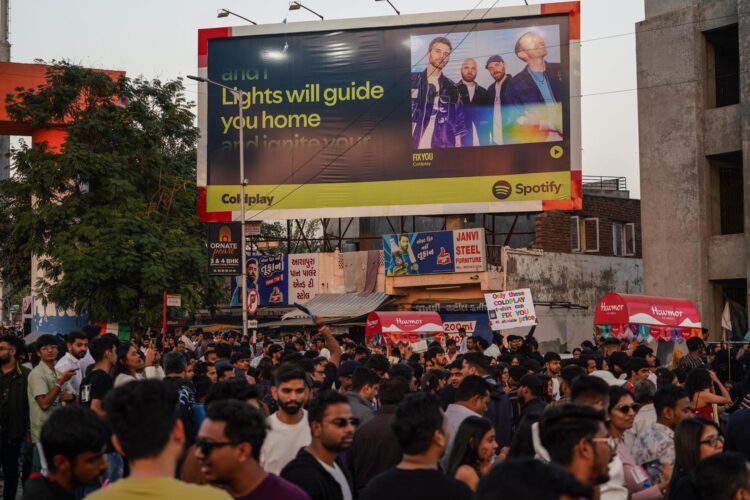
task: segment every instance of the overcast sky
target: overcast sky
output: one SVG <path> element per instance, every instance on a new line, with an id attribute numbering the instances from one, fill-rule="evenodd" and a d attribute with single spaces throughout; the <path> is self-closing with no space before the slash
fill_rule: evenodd
<path id="1" fill-rule="evenodd" d="M 289 12 L 287 0 L 131 0 L 124 2 L 104 0 L 10 0 L 11 59 L 15 62 L 33 62 L 36 58 L 47 61 L 64 59 L 90 67 L 125 70 L 130 76 L 170 79 L 195 73 L 197 64 L 197 29 L 202 28 L 245 24 L 236 18 L 216 19 L 217 9 L 226 8 L 261 24 L 281 22 L 286 16 L 289 23 L 314 20 L 315 16 L 303 10 Z M 583 168 L 584 175 L 626 176 L 632 196 L 639 197 L 637 104 L 634 24 L 644 18 L 643 0 L 582 0 L 582 43 L 581 48 Z M 396 15 L 385 1 L 363 0 L 302 0 L 303 4 L 320 13 L 327 19 Z M 523 4 L 521 0 L 391 0 L 403 14 L 488 8 L 494 4 L 498 7 Z M 197 102 L 197 88 L 194 82 L 187 81 L 188 96 Z M 530 4 L 542 3 L 537 0 L 529 0 Z"/>

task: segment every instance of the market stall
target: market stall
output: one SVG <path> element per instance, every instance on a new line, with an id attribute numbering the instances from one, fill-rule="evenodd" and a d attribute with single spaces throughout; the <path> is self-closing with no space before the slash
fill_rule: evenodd
<path id="1" fill-rule="evenodd" d="M 440 315 L 435 312 L 373 312 L 368 315 L 365 332 L 366 340 L 369 345 L 376 345 L 395 344 L 406 342 L 413 344 L 424 342 L 429 343 L 433 341 L 442 342 L 445 335 L 443 324 Z"/>
<path id="2" fill-rule="evenodd" d="M 690 300 L 682 299 L 614 293 L 608 293 L 602 297 L 597 306 L 594 318 L 594 324 L 604 338 L 612 337 L 640 341 L 670 341 L 681 342 L 693 336 L 702 337 L 701 319 L 697 308 Z"/>

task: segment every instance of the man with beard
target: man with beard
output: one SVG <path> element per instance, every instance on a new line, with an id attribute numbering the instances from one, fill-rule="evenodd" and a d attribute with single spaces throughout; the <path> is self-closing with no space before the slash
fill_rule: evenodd
<path id="1" fill-rule="evenodd" d="M 247 262 L 246 267 L 246 272 L 245 277 L 246 281 L 247 291 L 258 289 L 258 260 L 254 258 L 250 258 Z M 231 301 L 231 305 L 241 305 L 240 298 L 242 290 L 241 282 L 238 280 L 235 281 L 235 289 Z"/>
<path id="2" fill-rule="evenodd" d="M 554 352 L 547 352 L 544 357 L 544 365 L 546 372 L 546 376 L 550 377 L 553 385 L 553 391 L 552 398 L 554 402 L 560 399 L 560 379 L 559 377 L 561 369 L 561 358 L 559 354 Z"/>
<path id="3" fill-rule="evenodd" d="M 266 429 L 264 416 L 259 410 L 240 400 L 221 400 L 208 404 L 207 417 L 202 423 L 195 446 L 195 456 L 201 464 L 201 470 L 208 482 L 221 486 L 237 500 L 255 500 L 275 498 L 293 500 L 308 500 L 308 495 L 296 486 L 277 476 L 264 471 L 259 464 L 260 451 L 266 436 Z"/>
<path id="4" fill-rule="evenodd" d="M 491 138 L 491 144 L 498 145 L 505 144 L 504 129 L 504 119 L 503 114 L 507 97 L 506 92 L 507 86 L 511 79 L 511 75 L 506 74 L 504 59 L 499 55 L 493 55 L 488 58 L 485 67 L 489 72 L 495 82 L 489 86 L 487 90 L 489 103 L 492 107 L 491 130 L 490 134 Z"/>
<path id="5" fill-rule="evenodd" d="M 491 117 L 487 113 L 488 107 L 492 102 L 486 89 L 477 84 L 475 80 L 477 75 L 477 63 L 472 57 L 464 61 L 461 67 L 462 80 L 457 85 L 464 111 L 467 127 L 470 131 L 462 137 L 462 146 L 477 146 L 490 144 Z"/>
<path id="6" fill-rule="evenodd" d="M 552 409 L 543 415 L 539 428 L 541 443 L 548 452 L 552 462 L 562 466 L 580 483 L 584 485 L 594 486 L 606 483 L 609 479 L 608 465 L 616 453 L 617 441 L 609 435 L 605 422 L 604 412 L 586 406 L 570 404 Z"/>
<path id="7" fill-rule="evenodd" d="M 338 459 L 339 453 L 348 449 L 352 444 L 355 427 L 359 424 L 359 420 L 354 418 L 346 396 L 331 390 L 325 390 L 310 404 L 308 416 L 312 440 L 309 446 L 300 450 L 296 457 L 283 469 L 281 476 L 296 485 L 309 494 L 312 500 L 352 500 L 352 481 L 347 469 Z"/>
<path id="8" fill-rule="evenodd" d="M 14 500 L 16 496 L 18 477 L 17 473 L 21 444 L 29 429 L 29 404 L 27 394 L 27 381 L 29 374 L 29 370 L 18 362 L 18 356 L 23 346 L 23 341 L 14 335 L 0 336 L 0 449 L 1 464 L 4 475 L 3 500 Z"/>
<path id="9" fill-rule="evenodd" d="M 412 118 L 412 144 L 414 149 L 453 148 L 461 146 L 463 136 L 468 134 L 465 123 L 464 112 L 457 86 L 443 74 L 443 70 L 448 63 L 452 48 L 451 42 L 446 37 L 436 37 L 430 42 L 427 54 L 428 64 L 424 71 L 412 74 L 411 83 Z"/>
<path id="10" fill-rule="evenodd" d="M 310 385 L 307 376 L 302 368 L 295 364 L 289 363 L 279 366 L 272 389 L 272 396 L 278 405 L 278 410 L 267 418 L 269 430 L 262 448 L 260 456 L 260 463 L 264 470 L 279 475 L 282 470 L 297 454 L 300 449 L 310 444 L 311 439 L 310 426 L 308 422 L 307 413 L 303 408 L 310 396 Z"/>
<path id="11" fill-rule="evenodd" d="M 66 336 L 67 353 L 56 363 L 55 368 L 58 372 L 64 372 L 72 369 L 76 371 L 69 383 L 75 394 L 79 394 L 81 382 L 85 374 L 81 372 L 81 366 L 80 361 L 86 356 L 88 348 L 88 338 L 83 332 L 73 331 Z"/>
<path id="12" fill-rule="evenodd" d="M 113 387 L 112 371 L 117 359 L 116 348 L 118 344 L 118 338 L 112 334 L 107 334 L 93 339 L 90 345 L 90 351 L 95 363 L 91 372 L 84 377 L 81 384 L 79 403 L 83 406 L 88 407 L 101 417 L 105 416 L 102 404 L 106 395 Z"/>

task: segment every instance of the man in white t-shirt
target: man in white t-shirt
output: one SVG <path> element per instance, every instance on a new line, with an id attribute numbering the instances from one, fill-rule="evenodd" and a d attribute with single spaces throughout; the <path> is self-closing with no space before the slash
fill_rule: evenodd
<path id="1" fill-rule="evenodd" d="M 347 469 L 338 459 L 338 455 L 350 447 L 358 419 L 353 417 L 351 408 L 346 397 L 332 390 L 326 390 L 310 403 L 308 416 L 312 438 L 310 446 L 301 449 L 295 458 L 282 470 L 281 477 L 296 485 L 306 492 L 312 500 L 352 500 L 352 482 Z"/>
<path id="2" fill-rule="evenodd" d="M 281 471 L 297 454 L 300 449 L 310 444 L 311 440 L 310 428 L 307 417 L 307 413 L 303 408 L 310 395 L 310 389 L 307 376 L 301 367 L 291 364 L 286 364 L 279 367 L 275 377 L 272 395 L 279 405 L 279 410 L 267 418 L 269 430 L 260 452 L 260 465 L 266 471 L 278 475 Z"/>
<path id="3" fill-rule="evenodd" d="M 71 370 L 75 370 L 75 373 L 70 380 L 70 387 L 74 390 L 75 394 L 79 394 L 80 386 L 82 380 L 85 374 L 82 373 L 80 364 L 81 360 L 85 357 L 88 351 L 88 337 L 83 333 L 78 331 L 74 331 L 67 334 L 66 341 L 67 351 L 63 357 L 58 360 L 55 366 L 55 370 L 62 373 Z"/>

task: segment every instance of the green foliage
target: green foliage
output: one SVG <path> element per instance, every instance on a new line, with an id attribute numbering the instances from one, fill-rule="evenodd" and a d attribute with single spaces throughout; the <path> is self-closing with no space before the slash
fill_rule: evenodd
<path id="1" fill-rule="evenodd" d="M 208 278 L 205 228 L 197 221 L 195 175 L 198 132 L 180 80 L 167 82 L 123 78 L 115 82 L 106 75 L 66 63 L 56 63 L 48 72 L 46 84 L 36 89 L 23 89 L 5 103 L 11 118 L 39 128 L 51 128 L 65 122 L 68 136 L 60 155 L 48 150 L 46 143 L 25 145 L 14 151 L 15 177 L 0 184 L 0 228 L 10 237 L 0 245 L 0 262 L 20 263 L 35 255 L 46 277 L 33 284 L 53 303 L 87 313 L 92 320 L 127 321 L 134 325 L 156 325 L 161 314 L 162 291 L 182 294 L 183 309 L 189 313 L 218 301 L 219 281 Z M 23 265 L 3 265 L 2 278 L 13 285 L 24 284 Z"/>

